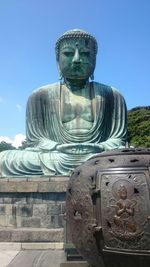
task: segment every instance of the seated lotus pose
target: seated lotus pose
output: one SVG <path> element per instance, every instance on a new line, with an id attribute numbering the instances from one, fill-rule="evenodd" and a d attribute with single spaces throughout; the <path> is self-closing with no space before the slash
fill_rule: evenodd
<path id="1" fill-rule="evenodd" d="M 0 153 L 0 168 L 1 176 L 50 175 L 65 175 L 94 155 L 104 151 L 121 148 L 125 146 L 127 127 L 127 113 L 124 99 L 120 93 L 112 87 L 93 81 L 97 50 L 97 43 L 95 38 L 90 34 L 82 30 L 69 30 L 61 36 L 56 43 L 56 57 L 60 74 L 60 82 L 47 85 L 38 89 L 32 93 L 28 100 L 26 112 L 26 135 L 28 144 L 28 148 L 21 150 L 17 150 L 5 151 Z"/>

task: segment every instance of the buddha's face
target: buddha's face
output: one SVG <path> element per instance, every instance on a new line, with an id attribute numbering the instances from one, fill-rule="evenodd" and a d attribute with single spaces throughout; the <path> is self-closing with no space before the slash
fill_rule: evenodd
<path id="1" fill-rule="evenodd" d="M 82 38 L 72 38 L 69 40 L 65 41 L 65 40 L 61 43 L 60 48 L 59 56 L 59 60 L 58 65 L 59 63 L 59 68 L 63 77 L 67 79 L 84 79 L 86 80 L 93 74 L 95 66 L 96 60 L 94 50 L 94 46 L 93 41 Z"/>
<path id="2" fill-rule="evenodd" d="M 121 186 L 118 192 L 121 199 L 125 200 L 127 197 L 127 190 L 125 186 Z"/>

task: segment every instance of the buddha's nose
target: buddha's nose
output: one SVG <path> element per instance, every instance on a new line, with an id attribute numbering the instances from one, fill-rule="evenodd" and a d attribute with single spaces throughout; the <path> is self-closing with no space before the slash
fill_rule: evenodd
<path id="1" fill-rule="evenodd" d="M 81 62 L 80 53 L 79 55 L 79 50 L 77 49 L 76 48 L 75 52 L 72 62 L 76 64 L 79 64 Z"/>

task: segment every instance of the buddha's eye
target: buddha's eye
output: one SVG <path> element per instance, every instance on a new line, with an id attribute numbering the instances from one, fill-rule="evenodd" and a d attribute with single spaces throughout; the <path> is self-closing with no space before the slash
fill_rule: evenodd
<path id="1" fill-rule="evenodd" d="M 90 53 L 89 51 L 83 51 L 81 52 L 80 53 L 81 56 L 89 57 Z"/>
<path id="2" fill-rule="evenodd" d="M 63 53 L 66 57 L 70 57 L 74 56 L 74 53 L 70 51 L 64 51 Z"/>

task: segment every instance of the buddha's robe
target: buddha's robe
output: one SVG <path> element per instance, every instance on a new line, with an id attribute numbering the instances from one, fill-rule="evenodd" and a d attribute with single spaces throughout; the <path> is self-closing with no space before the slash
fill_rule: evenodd
<path id="1" fill-rule="evenodd" d="M 0 168 L 1 176 L 45 175 L 66 175 L 77 166 L 81 164 L 94 155 L 88 148 L 86 153 L 62 153 L 57 150 L 57 146 L 61 144 L 99 144 L 103 151 L 121 148 L 125 146 L 127 127 L 127 114 L 125 101 L 121 94 L 115 88 L 94 82 L 92 82 L 91 85 L 94 91 L 93 105 L 94 109 L 94 121 L 92 126 L 88 132 L 84 132 L 76 135 L 66 129 L 61 119 L 61 91 L 64 87 L 57 83 L 42 87 L 35 91 L 30 97 L 27 104 L 26 119 L 26 134 L 29 147 L 24 150 L 18 150 L 4 151 L 0 153 Z"/>

